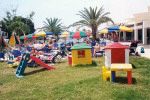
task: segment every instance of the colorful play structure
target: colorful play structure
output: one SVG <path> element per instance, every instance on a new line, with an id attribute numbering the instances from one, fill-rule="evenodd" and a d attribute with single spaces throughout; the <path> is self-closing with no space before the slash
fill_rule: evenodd
<path id="1" fill-rule="evenodd" d="M 19 62 L 8 62 L 8 65 L 11 69 L 13 67 L 17 67 L 19 64 Z"/>
<path id="2" fill-rule="evenodd" d="M 111 69 L 111 82 L 115 82 L 116 72 L 117 71 L 126 71 L 127 72 L 128 84 L 132 84 L 132 65 L 130 64 L 124 64 L 120 63 L 122 64 L 116 63 L 118 64 L 111 64 L 110 71 Z"/>
<path id="3" fill-rule="evenodd" d="M 84 43 L 80 43 L 78 44 L 79 43 L 75 44 L 75 45 L 71 47 L 72 57 L 72 66 L 81 65 L 85 65 L 92 64 L 92 61 L 91 48 L 90 46 Z"/>
<path id="4" fill-rule="evenodd" d="M 129 47 L 124 45 L 117 42 L 116 42 L 114 43 L 113 43 L 109 45 L 105 46 L 105 65 L 107 68 L 108 69 L 109 69 L 112 63 L 129 63 Z"/>
<path id="5" fill-rule="evenodd" d="M 34 61 L 36 61 L 34 62 L 46 68 L 52 70 L 50 69 L 55 69 L 55 68 L 47 65 L 39 59 L 38 58 L 34 56 L 30 56 L 30 54 L 28 53 L 24 53 L 21 58 L 20 62 L 17 68 L 16 73 L 15 73 L 18 78 L 22 78 L 26 67 L 29 60 L 32 59 Z"/>
<path id="6" fill-rule="evenodd" d="M 105 67 L 104 65 L 102 69 L 103 71 L 103 80 L 105 81 L 108 79 L 110 79 L 111 82 L 115 82 L 116 75 L 116 71 L 126 71 L 127 73 L 128 80 L 128 84 L 132 84 L 132 66 L 133 65 L 129 64 L 129 51 L 130 47 L 124 45 L 117 42 L 115 42 L 106 46 L 105 47 Z M 81 65 L 85 65 L 92 64 L 92 53 L 91 49 L 92 49 L 88 44 L 82 43 L 76 43 L 75 45 L 71 47 L 71 50 L 72 56 L 68 56 L 69 65 L 74 66 Z M 37 57 L 33 56 L 32 56 L 28 53 L 24 53 L 21 58 L 20 61 L 21 62 L 14 62 L 9 64 L 9 68 L 10 67 L 18 66 L 15 74 L 18 78 L 22 78 L 27 65 L 29 60 L 31 59 L 36 63 L 46 68 L 51 70 L 56 68 L 47 65 L 39 59 Z M 19 44 L 19 42 L 15 35 L 15 33 L 12 33 L 11 37 L 9 41 L 9 44 L 12 45 Z"/>
<path id="7" fill-rule="evenodd" d="M 109 78 L 111 82 L 115 82 L 116 72 L 117 71 L 127 71 L 128 80 L 128 84 L 132 84 L 132 66 L 133 65 L 129 64 L 129 47 L 119 43 L 115 42 L 116 43 L 113 43 L 109 45 L 105 46 L 105 66 L 103 66 L 103 80 L 105 81 Z M 107 70 L 110 69 L 110 71 Z"/>

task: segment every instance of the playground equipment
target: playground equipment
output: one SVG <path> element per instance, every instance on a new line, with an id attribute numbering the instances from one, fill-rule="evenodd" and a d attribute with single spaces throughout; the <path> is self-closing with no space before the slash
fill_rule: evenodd
<path id="1" fill-rule="evenodd" d="M 32 59 L 34 61 L 36 62 L 34 63 L 37 63 L 42 66 L 48 69 L 55 69 L 55 68 L 47 65 L 39 59 L 38 58 L 34 56 L 30 56 L 30 54 L 28 53 L 26 54 L 25 52 L 21 58 L 20 62 L 16 71 L 16 73 L 15 73 L 18 78 L 22 78 L 26 67 L 29 60 Z"/>
<path id="2" fill-rule="evenodd" d="M 106 67 L 107 66 L 103 66 L 103 80 L 106 81 L 107 81 L 108 77 L 110 80 L 111 82 L 111 71 L 108 71 Z"/>
<path id="3" fill-rule="evenodd" d="M 17 66 L 17 70 L 16 73 L 15 73 L 18 78 L 22 78 L 26 67 L 27 65 L 27 63 L 30 59 L 30 54 L 28 54 L 24 53 L 21 59 L 18 67 Z"/>
<path id="4" fill-rule="evenodd" d="M 19 62 L 13 62 L 8 64 L 10 68 L 15 67 L 19 65 Z"/>
<path id="5" fill-rule="evenodd" d="M 115 72 L 118 71 L 127 71 L 128 83 L 128 84 L 132 84 L 132 65 L 130 64 L 111 64 L 110 71 L 111 69 L 111 82 L 115 82 Z"/>
<path id="6" fill-rule="evenodd" d="M 117 42 L 113 43 L 109 45 L 105 46 L 105 65 L 107 68 L 108 69 L 109 69 L 112 63 L 129 63 L 129 49 L 130 47 L 124 45 Z"/>
<path id="7" fill-rule="evenodd" d="M 72 56 L 68 56 L 68 64 L 71 65 L 72 65 Z"/>
<path id="8" fill-rule="evenodd" d="M 91 48 L 90 46 L 84 43 L 82 44 L 83 43 L 79 44 L 75 44 L 72 48 L 71 46 L 72 54 L 72 66 L 81 65 L 93 64 L 92 63 Z"/>
<path id="9" fill-rule="evenodd" d="M 105 82 L 109 76 L 111 80 L 111 82 L 115 82 L 116 72 L 117 71 L 127 71 L 128 80 L 128 84 L 132 84 L 132 66 L 133 65 L 129 64 L 129 49 L 130 47 L 124 45 L 116 42 L 114 43 L 113 43 L 105 47 L 105 63 L 106 67 L 103 67 L 103 78 Z M 109 68 L 110 68 L 110 71 L 106 70 Z M 110 75 L 111 73 L 111 77 Z"/>

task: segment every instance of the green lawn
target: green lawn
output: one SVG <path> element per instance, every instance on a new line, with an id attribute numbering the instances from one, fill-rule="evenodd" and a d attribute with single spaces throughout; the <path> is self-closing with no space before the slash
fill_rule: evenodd
<path id="1" fill-rule="evenodd" d="M 38 100 L 45 99 L 49 100 L 58 99 L 63 99 L 68 100 L 73 99 L 77 100 L 90 99 L 102 100 L 103 99 L 107 100 L 110 99 L 114 99 L 119 100 L 117 99 L 125 100 L 123 99 L 133 100 L 137 100 L 150 99 L 150 59 L 144 58 L 134 57 L 130 58 L 130 64 L 131 62 L 134 68 L 132 73 L 133 77 L 132 76 L 133 84 L 128 86 L 127 81 L 126 72 L 117 72 L 117 74 L 116 83 L 112 83 L 108 81 L 104 83 L 102 76 L 102 67 L 104 64 L 105 59 L 102 57 L 100 58 L 94 58 L 93 61 L 93 65 L 89 66 L 82 66 L 74 67 L 68 66 L 68 64 L 67 60 L 61 62 L 54 65 L 54 67 L 57 69 L 53 70 L 47 70 L 42 67 L 34 68 L 26 68 L 24 77 L 20 79 L 15 76 L 14 74 L 16 70 L 16 69 L 12 68 L 8 68 L 7 62 L 0 62 L 0 100 L 13 99 L 19 99 L 17 100 L 26 99 L 33 99 L 35 100 L 40 99 Z"/>

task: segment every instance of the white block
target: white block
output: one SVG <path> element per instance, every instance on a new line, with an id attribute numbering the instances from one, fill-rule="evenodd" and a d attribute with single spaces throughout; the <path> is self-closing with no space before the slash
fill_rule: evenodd
<path id="1" fill-rule="evenodd" d="M 111 50 L 110 49 L 106 49 L 105 52 L 105 65 L 107 68 L 108 70 L 110 68 L 111 64 Z"/>
<path id="2" fill-rule="evenodd" d="M 125 49 L 125 63 L 129 63 L 129 49 Z"/>

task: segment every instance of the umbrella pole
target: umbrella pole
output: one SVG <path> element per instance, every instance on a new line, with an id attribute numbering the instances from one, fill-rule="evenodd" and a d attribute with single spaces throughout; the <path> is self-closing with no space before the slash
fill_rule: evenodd
<path id="1" fill-rule="evenodd" d="M 65 45 L 66 43 L 66 36 L 65 38 Z"/>
<path id="2" fill-rule="evenodd" d="M 118 35 L 117 31 L 114 32 Z M 118 42 L 119 42 L 119 39 L 118 39 Z M 119 37 L 118 38 L 119 38 Z"/>

